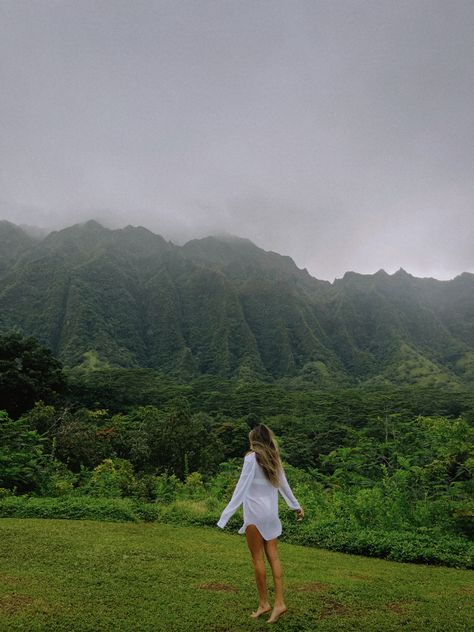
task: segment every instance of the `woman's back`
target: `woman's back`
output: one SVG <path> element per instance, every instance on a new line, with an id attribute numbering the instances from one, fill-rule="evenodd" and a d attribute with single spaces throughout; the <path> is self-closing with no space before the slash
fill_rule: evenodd
<path id="1" fill-rule="evenodd" d="M 265 540 L 270 540 L 279 536 L 282 531 L 282 527 L 278 512 L 278 492 L 280 492 L 288 506 L 294 510 L 300 509 L 300 505 L 294 495 L 287 481 L 284 469 L 280 469 L 280 484 L 278 488 L 272 485 L 258 461 L 255 452 L 250 452 L 245 457 L 241 475 L 233 496 L 230 502 L 222 514 L 221 519 L 218 523 L 222 528 L 242 502 L 244 522 L 238 533 L 243 534 L 250 523 L 256 525 Z"/>

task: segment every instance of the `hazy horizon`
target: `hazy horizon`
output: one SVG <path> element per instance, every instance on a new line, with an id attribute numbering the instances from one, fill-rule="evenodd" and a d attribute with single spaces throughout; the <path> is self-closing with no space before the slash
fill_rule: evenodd
<path id="1" fill-rule="evenodd" d="M 474 272 L 474 37 L 474 3 L 464 0 L 307 0 L 218 1 L 120 0 L 43 1 L 39 3 L 6 0 L 0 4 L 0 218 L 53 230 L 93 218 L 111 229 L 140 224 L 177 244 L 223 231 L 250 239 L 261 248 L 287 255 L 314 277 L 332 282 L 349 271 L 370 275 L 383 268 L 388 274 L 402 268 L 414 276 L 449 280 L 463 272 Z"/>

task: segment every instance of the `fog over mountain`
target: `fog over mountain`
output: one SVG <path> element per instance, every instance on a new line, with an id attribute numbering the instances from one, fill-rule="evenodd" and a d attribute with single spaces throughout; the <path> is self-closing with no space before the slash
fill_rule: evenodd
<path id="1" fill-rule="evenodd" d="M 190 239 L 227 232 L 251 239 L 263 249 L 288 254 L 314 277 L 332 281 L 350 269 L 359 273 L 394 272 L 402 267 L 416 277 L 452 278 L 464 271 L 474 272 L 474 178 L 474 4 L 469 0 L 383 0 L 211 1 L 124 0 L 43 2 L 4 1 L 0 8 L 0 219 L 51 230 L 94 218 L 111 229 L 140 224 L 181 246 Z"/>

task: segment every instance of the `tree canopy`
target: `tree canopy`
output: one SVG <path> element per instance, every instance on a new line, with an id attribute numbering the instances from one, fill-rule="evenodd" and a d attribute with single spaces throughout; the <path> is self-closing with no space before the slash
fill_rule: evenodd
<path id="1" fill-rule="evenodd" d="M 66 384 L 60 361 L 55 358 L 50 350 L 45 347 L 34 337 L 26 337 L 16 331 L 0 336 L 0 409 L 5 409 L 14 420 L 33 407 L 36 401 L 54 402 L 60 394 L 64 392 Z"/>

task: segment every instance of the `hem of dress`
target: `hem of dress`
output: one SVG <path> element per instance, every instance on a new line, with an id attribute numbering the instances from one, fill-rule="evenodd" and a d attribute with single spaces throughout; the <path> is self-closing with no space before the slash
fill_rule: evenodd
<path id="1" fill-rule="evenodd" d="M 271 537 L 267 538 L 265 538 L 261 531 L 255 523 L 244 523 L 240 529 L 238 530 L 238 534 L 245 535 L 246 529 L 249 525 L 253 524 L 256 526 L 260 533 L 262 537 L 265 541 L 270 541 L 270 540 L 278 538 L 282 533 L 282 529 L 280 529 L 278 533 L 275 535 Z"/>

